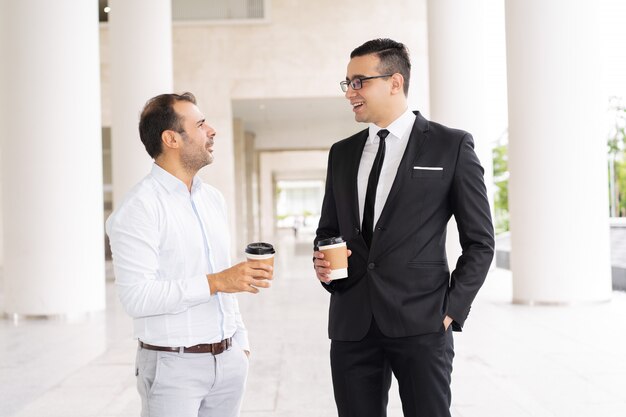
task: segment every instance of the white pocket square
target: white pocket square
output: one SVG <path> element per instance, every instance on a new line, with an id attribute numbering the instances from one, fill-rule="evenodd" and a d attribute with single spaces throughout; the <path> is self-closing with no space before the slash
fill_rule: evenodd
<path id="1" fill-rule="evenodd" d="M 418 166 L 414 166 L 413 169 L 415 170 L 419 170 L 438 171 L 442 171 L 443 169 L 443 167 L 430 167 Z"/>

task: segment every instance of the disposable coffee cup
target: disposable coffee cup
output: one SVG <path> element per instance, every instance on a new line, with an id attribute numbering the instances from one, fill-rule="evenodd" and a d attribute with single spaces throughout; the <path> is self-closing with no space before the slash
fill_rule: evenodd
<path id="1" fill-rule="evenodd" d="M 274 259 L 275 251 L 273 245 L 263 242 L 256 242 L 248 244 L 245 250 L 246 256 L 249 261 L 259 261 L 272 266 L 274 265 Z"/>
<path id="2" fill-rule="evenodd" d="M 318 250 L 324 254 L 324 260 L 330 262 L 330 266 L 331 272 L 329 276 L 331 280 L 346 278 L 348 277 L 348 271 L 347 248 L 346 243 L 342 237 L 334 237 L 321 240 L 318 243 Z"/>

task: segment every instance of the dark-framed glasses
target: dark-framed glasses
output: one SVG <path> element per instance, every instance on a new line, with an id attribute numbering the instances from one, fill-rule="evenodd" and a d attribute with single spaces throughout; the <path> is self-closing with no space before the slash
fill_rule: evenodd
<path id="1" fill-rule="evenodd" d="M 341 81 L 340 85 L 343 92 L 347 92 L 349 85 L 353 90 L 357 90 L 361 89 L 363 85 L 363 81 L 366 81 L 372 79 L 380 78 L 384 78 L 392 76 L 394 74 L 384 74 L 386 75 L 381 75 L 365 77 L 357 77 L 353 79 L 348 81 L 349 80 Z"/>

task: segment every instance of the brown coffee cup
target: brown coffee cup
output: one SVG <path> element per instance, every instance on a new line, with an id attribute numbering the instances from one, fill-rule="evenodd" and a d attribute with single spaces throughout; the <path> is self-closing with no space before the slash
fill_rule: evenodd
<path id="1" fill-rule="evenodd" d="M 263 263 L 267 264 L 273 267 L 274 263 L 274 259 L 275 251 L 273 245 L 263 242 L 256 242 L 248 244 L 245 250 L 246 256 L 249 261 L 259 261 Z"/>
<path id="2" fill-rule="evenodd" d="M 324 260 L 330 262 L 330 266 L 331 272 L 329 276 L 331 280 L 347 278 L 348 276 L 348 267 L 347 246 L 342 237 L 335 237 L 331 238 L 323 239 L 318 242 L 318 250 L 324 254 Z"/>

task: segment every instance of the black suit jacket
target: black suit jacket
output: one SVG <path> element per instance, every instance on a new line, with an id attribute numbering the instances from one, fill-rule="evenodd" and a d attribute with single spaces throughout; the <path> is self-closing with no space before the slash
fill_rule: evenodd
<path id="1" fill-rule="evenodd" d="M 482 169 L 473 148 L 471 134 L 428 121 L 416 111 L 416 120 L 390 192 L 374 231 L 371 248 L 367 247 L 362 235 L 358 205 L 357 176 L 361 156 L 368 134 L 366 129 L 333 145 L 330 149 L 324 199 L 315 241 L 334 236 L 342 235 L 353 255 L 349 258 L 348 278 L 334 281 L 330 285 L 322 284 L 331 294 L 329 317 L 329 337 L 341 341 L 358 341 L 366 335 L 373 315 L 382 332 L 388 337 L 403 337 L 442 331 L 445 314 L 453 318 L 453 330 L 461 330 L 472 303 L 488 272 L 494 253 L 493 229 Z M 457 222 L 462 250 L 454 271 L 450 275 L 445 251 L 446 225 L 453 214 Z M 442 170 L 425 170 L 418 167 L 440 167 Z"/>

